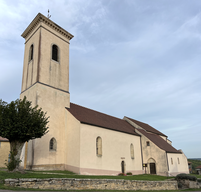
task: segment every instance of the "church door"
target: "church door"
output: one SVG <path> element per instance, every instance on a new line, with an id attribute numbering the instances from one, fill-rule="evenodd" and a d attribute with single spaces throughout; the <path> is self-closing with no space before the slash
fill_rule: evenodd
<path id="1" fill-rule="evenodd" d="M 155 163 L 150 163 L 150 174 L 156 174 L 156 168 Z"/>
<path id="2" fill-rule="evenodd" d="M 122 173 L 125 173 L 125 162 L 123 160 L 121 163 L 121 167 Z"/>

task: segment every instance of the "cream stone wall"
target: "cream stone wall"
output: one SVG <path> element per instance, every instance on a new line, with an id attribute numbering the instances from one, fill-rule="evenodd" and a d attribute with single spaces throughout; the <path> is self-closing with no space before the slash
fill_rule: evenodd
<path id="1" fill-rule="evenodd" d="M 136 129 L 136 132 L 141 135 L 141 140 L 143 156 L 143 163 L 147 164 L 149 166 L 146 169 L 146 173 L 150 174 L 150 167 L 149 163 L 155 163 L 156 165 L 156 174 L 159 175 L 166 175 L 168 174 L 168 170 L 167 161 L 166 152 L 161 149 L 157 146 L 151 141 L 146 137 L 143 135 Z M 151 142 L 150 143 L 150 146 L 147 146 L 147 141 Z"/>
<path id="2" fill-rule="evenodd" d="M 80 133 L 80 160 L 81 174 L 113 174 L 115 175 L 121 172 L 121 162 L 124 161 L 126 165 L 125 168 L 125 172 L 131 172 L 134 174 L 143 174 L 142 167 L 141 149 L 140 144 L 140 137 L 138 136 L 128 134 L 97 127 L 95 126 L 85 124 L 81 124 Z M 102 156 L 98 157 L 96 153 L 96 138 L 101 136 L 102 142 Z M 134 147 L 134 159 L 131 159 L 130 146 L 132 143 Z"/>
<path id="3" fill-rule="evenodd" d="M 80 123 L 71 113 L 66 110 L 65 113 L 65 145 L 66 149 L 65 154 L 65 168 L 70 171 L 72 171 L 79 174 L 80 172 Z"/>
<path id="4" fill-rule="evenodd" d="M 28 88 L 32 85 L 37 81 L 38 61 L 38 52 L 39 44 L 40 30 L 34 30 L 33 35 L 30 37 L 33 37 L 26 42 L 25 41 L 24 59 L 23 72 L 22 81 L 21 92 L 22 92 Z M 29 62 L 29 54 L 30 48 L 33 43 L 34 48 L 33 49 L 33 57 L 32 61 Z"/>
<path id="5" fill-rule="evenodd" d="M 65 37 L 58 32 L 54 29 L 42 22 L 40 22 L 34 29 L 26 38 L 25 40 L 24 65 L 23 69 L 22 92 L 32 85 L 36 82 L 39 81 L 45 84 L 61 89 L 65 91 L 69 91 L 69 39 Z M 53 43 L 59 47 L 59 63 L 51 59 L 52 49 Z M 34 45 L 33 56 L 33 60 L 29 62 L 29 51 L 32 44 Z"/>
<path id="6" fill-rule="evenodd" d="M 5 165 L 6 161 L 4 160 L 8 160 L 8 156 L 10 152 L 10 143 L 8 142 L 4 142 L 0 141 L 0 167 L 7 167 Z"/>
<path id="7" fill-rule="evenodd" d="M 184 173 L 189 174 L 188 163 L 187 159 L 185 155 L 186 154 L 180 153 L 182 154 L 171 153 L 167 153 L 168 162 L 169 168 L 169 175 L 171 176 L 175 176 L 180 173 Z"/>
<path id="8" fill-rule="evenodd" d="M 67 106 L 69 102 L 69 95 L 65 92 L 37 83 L 33 86 L 21 94 L 20 98 L 22 98 L 26 95 L 27 99 L 31 101 L 34 107 L 37 103 L 45 113 L 47 110 L 47 116 L 50 116 L 48 125 L 49 127 L 49 132 L 44 136 L 42 138 L 33 140 L 28 143 L 27 164 L 28 167 L 39 168 L 43 169 L 45 166 L 48 167 L 62 169 L 64 168 L 65 160 L 65 139 L 66 141 L 65 134 L 65 114 L 66 110 L 64 106 Z M 52 137 L 56 138 L 57 144 L 57 151 L 49 151 L 49 142 Z"/>

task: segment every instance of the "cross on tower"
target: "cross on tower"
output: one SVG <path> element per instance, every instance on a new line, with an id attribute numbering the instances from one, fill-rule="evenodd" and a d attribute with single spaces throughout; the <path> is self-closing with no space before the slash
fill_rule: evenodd
<path id="1" fill-rule="evenodd" d="M 49 10 L 48 8 L 48 13 L 47 17 L 48 19 L 52 16 L 50 15 L 49 14 Z"/>

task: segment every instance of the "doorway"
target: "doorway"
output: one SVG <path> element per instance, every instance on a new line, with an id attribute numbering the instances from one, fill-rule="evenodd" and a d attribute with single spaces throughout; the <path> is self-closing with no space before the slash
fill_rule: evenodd
<path id="1" fill-rule="evenodd" d="M 156 167 L 155 163 L 150 163 L 150 174 L 156 174 Z"/>
<path id="2" fill-rule="evenodd" d="M 123 160 L 121 163 L 121 172 L 125 174 L 125 162 Z"/>

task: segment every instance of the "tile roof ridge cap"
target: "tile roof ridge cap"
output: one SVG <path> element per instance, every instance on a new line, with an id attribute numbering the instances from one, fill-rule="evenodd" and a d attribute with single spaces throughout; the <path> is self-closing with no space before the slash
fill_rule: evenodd
<path id="1" fill-rule="evenodd" d="M 92 110 L 91 111 L 99 113 L 103 115 L 110 116 L 111 117 L 119 120 L 124 121 L 123 119 L 116 117 L 115 117 L 111 115 L 109 115 L 105 113 L 97 111 L 96 110 L 85 107 L 82 106 L 77 104 L 73 103 L 70 102 L 70 104 L 76 105 L 76 106 L 84 108 L 88 110 Z M 68 108 L 66 109 L 71 109 L 69 108 Z"/>
<path id="2" fill-rule="evenodd" d="M 136 120 L 125 116 L 127 118 L 131 120 L 132 121 L 133 120 L 144 124 L 149 126 L 157 131 L 161 133 L 162 134 L 158 134 L 160 135 L 168 137 L 168 136 L 163 133 L 152 126 L 148 124 L 141 121 Z M 150 130 L 149 132 L 151 132 Z M 144 128 L 143 127 L 143 129 L 144 129 Z M 152 131 L 152 133 L 153 133 L 153 132 Z M 155 132 L 155 134 L 156 134 L 156 133 Z"/>
<path id="3" fill-rule="evenodd" d="M 148 124 L 138 120 L 130 118 L 131 117 L 124 116 L 127 118 L 131 120 L 133 120 L 144 124 L 148 125 L 153 128 L 152 126 Z"/>

